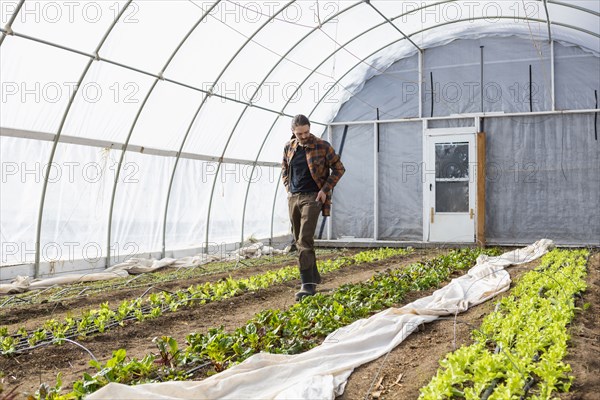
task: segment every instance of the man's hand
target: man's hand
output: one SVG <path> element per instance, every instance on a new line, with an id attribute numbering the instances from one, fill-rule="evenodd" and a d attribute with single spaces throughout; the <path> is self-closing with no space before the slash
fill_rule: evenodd
<path id="1" fill-rule="evenodd" d="M 321 190 L 320 190 L 317 195 L 316 200 L 324 204 L 326 200 L 326 194 Z"/>

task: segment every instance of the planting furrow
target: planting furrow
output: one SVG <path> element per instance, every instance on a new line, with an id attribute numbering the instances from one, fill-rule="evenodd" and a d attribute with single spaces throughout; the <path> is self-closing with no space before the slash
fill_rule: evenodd
<path id="1" fill-rule="evenodd" d="M 264 256 L 260 258 L 243 260 L 243 262 L 235 261 L 209 263 L 194 267 L 180 267 L 175 271 L 147 273 L 136 275 L 132 278 L 131 277 L 119 279 L 115 282 L 111 281 L 103 281 L 79 283 L 74 283 L 67 286 L 59 285 L 53 286 L 46 289 L 8 296 L 2 299 L 0 303 L 0 308 L 9 308 L 17 306 L 56 302 L 77 299 L 99 293 L 123 289 L 132 289 L 145 287 L 152 284 L 166 284 L 185 279 L 238 270 L 250 267 L 257 267 L 275 263 L 293 262 L 295 258 L 290 255 L 278 255 L 270 257 Z M 321 255 L 334 252 L 330 250 L 318 250 Z"/>
<path id="2" fill-rule="evenodd" d="M 109 329 L 129 323 L 158 317 L 167 312 L 174 312 L 180 307 L 188 307 L 194 305 L 224 300 L 245 292 L 264 289 L 270 286 L 299 278 L 298 270 L 295 266 L 291 266 L 241 279 L 228 278 L 219 282 L 209 282 L 173 292 L 164 291 L 150 294 L 146 300 L 141 297 L 130 300 L 124 300 L 117 309 L 111 309 L 107 303 L 103 303 L 99 309 L 86 311 L 78 318 L 67 317 L 64 321 L 48 320 L 42 328 L 31 330 L 19 329 L 14 333 L 9 333 L 7 328 L 0 328 L 0 354 L 7 355 L 23 353 L 53 343 L 60 344 L 66 339 L 74 339 L 97 333 L 102 333 Z M 348 257 L 342 257 L 332 260 L 318 261 L 319 270 L 326 274 L 351 265 L 376 261 L 409 254 L 413 250 L 407 249 L 378 249 L 365 251 Z"/>
<path id="3" fill-rule="evenodd" d="M 195 378 L 208 371 L 200 371 L 189 374 L 190 370 L 210 362 L 212 373 L 225 369 L 242 361 L 253 354 L 262 351 L 285 354 L 293 354 L 305 351 L 320 343 L 326 335 L 340 327 L 400 302 L 408 292 L 422 290 L 437 286 L 457 270 L 464 270 L 474 264 L 476 258 L 482 251 L 478 249 L 457 250 L 423 263 L 414 263 L 404 268 L 385 271 L 376 275 L 366 282 L 344 285 L 330 295 L 319 294 L 308 298 L 286 310 L 263 310 L 243 326 L 232 332 L 226 332 L 221 328 L 210 329 L 206 334 L 193 333 L 187 336 L 188 346 L 181 350 L 173 338 L 163 337 L 157 340 L 160 355 L 149 354 L 142 358 L 125 361 L 126 355 L 124 348 L 114 352 L 112 359 L 103 364 L 93 363 L 99 372 L 92 376 L 87 374 L 73 385 L 72 396 L 79 397 L 94 391 L 110 382 L 134 384 L 140 383 Z M 486 254 L 499 254 L 498 250 L 486 250 Z"/>

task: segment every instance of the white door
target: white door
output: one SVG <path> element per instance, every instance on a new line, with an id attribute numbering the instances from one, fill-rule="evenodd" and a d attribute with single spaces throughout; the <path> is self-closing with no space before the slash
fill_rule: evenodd
<path id="1" fill-rule="evenodd" d="M 429 242 L 475 243 L 475 206 L 476 184 L 476 164 L 475 133 L 463 134 L 444 134 L 440 128 L 435 134 L 429 129 L 426 134 L 424 202 L 426 207 L 426 225 L 430 229 L 425 229 Z"/>

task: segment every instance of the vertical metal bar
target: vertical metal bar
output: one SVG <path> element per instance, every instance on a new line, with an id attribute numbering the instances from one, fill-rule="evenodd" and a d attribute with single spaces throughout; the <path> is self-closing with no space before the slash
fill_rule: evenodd
<path id="1" fill-rule="evenodd" d="M 555 55 L 554 51 L 555 47 L 554 45 L 554 41 L 551 41 L 550 43 L 551 57 L 551 61 L 550 59 L 551 65 L 551 101 L 552 111 L 556 110 L 555 86 Z"/>
<path id="2" fill-rule="evenodd" d="M 166 230 L 168 210 L 170 202 L 170 196 L 172 192 L 172 188 L 175 175 L 181 154 L 186 140 L 196 118 L 208 97 L 209 96 L 204 96 L 200 106 L 197 110 L 188 127 L 180 145 L 176 156 L 174 165 L 171 174 L 168 187 L 163 216 L 162 243 L 161 255 L 163 259 L 166 255 Z M 180 42 L 178 46 L 172 54 L 161 72 L 161 75 L 179 50 L 195 30 L 200 23 L 205 20 L 205 19 L 215 7 L 219 4 L 221 0 L 217 0 L 212 6 L 207 9 L 195 25 L 189 30 L 187 34 Z"/>
<path id="3" fill-rule="evenodd" d="M 277 180 L 273 202 L 271 214 L 270 235 L 271 242 L 273 242 L 274 230 L 274 216 L 276 204 L 278 190 L 280 183 L 282 180 L 282 174 L 283 170 L 281 170 L 279 175 L 279 179 Z"/>
<path id="4" fill-rule="evenodd" d="M 333 205 L 332 203 L 330 210 L 330 215 L 328 219 L 327 220 L 327 239 L 330 240 L 332 239 L 332 227 L 333 209 Z M 333 127 L 330 125 L 328 125 L 328 140 L 333 146 Z"/>
<path id="5" fill-rule="evenodd" d="M 206 221 L 205 239 L 206 247 L 206 251 L 208 251 L 209 236 L 210 230 L 210 223 L 213 199 L 217 181 L 221 168 L 222 160 L 225 156 L 227 150 L 232 137 L 245 113 L 248 109 L 250 105 L 246 105 L 238 117 L 234 126 L 229 134 L 218 163 L 209 198 L 209 203 Z M 266 20 L 245 42 L 222 71 L 217 79 L 217 81 L 246 45 L 251 42 L 254 37 L 266 26 L 272 22 L 276 17 L 291 5 L 297 1 L 295 0 L 291 0 Z M 256 96 L 261 90 L 262 86 L 270 74 L 283 59 L 285 57 L 281 57 L 278 63 L 274 66 L 272 68 L 262 81 L 256 88 L 250 99 L 250 104 Z M 242 213 L 242 224 L 240 232 L 242 237 L 241 243 L 243 244 L 245 207 Z M 246 191 L 246 198 L 249 191 L 249 184 Z M 253 164 L 252 175 L 256 166 Z M 288 53 L 292 50 L 290 49 Z"/>
<path id="6" fill-rule="evenodd" d="M 434 101 L 435 99 L 434 90 L 433 71 L 431 71 L 430 74 L 431 96 L 431 102 L 430 117 L 433 117 L 434 109 Z"/>
<path id="7" fill-rule="evenodd" d="M 379 123 L 375 122 L 373 126 L 373 132 L 374 144 L 373 148 L 374 158 L 374 191 L 373 195 L 374 203 L 374 230 L 373 239 L 378 240 L 378 225 L 379 220 L 378 191 L 379 187 L 378 183 L 379 171 L 378 165 L 379 157 L 378 158 L 379 148 L 378 144 L 379 140 Z"/>
<path id="8" fill-rule="evenodd" d="M 530 63 L 529 68 L 529 102 L 530 112 L 533 112 L 533 97 L 532 99 L 533 92 L 532 88 L 533 84 L 532 79 L 532 66 Z"/>
<path id="9" fill-rule="evenodd" d="M 428 142 L 426 133 L 428 126 L 428 120 L 423 118 L 422 123 L 422 175 L 422 179 L 423 185 L 422 189 L 423 195 L 422 224 L 423 230 L 423 236 L 422 238 L 423 242 L 428 242 L 429 234 L 429 207 L 431 200 L 431 193 L 428 189 L 428 170 L 427 172 L 428 164 L 427 154 L 428 150 Z"/>
<path id="10" fill-rule="evenodd" d="M 484 50 L 484 46 L 480 46 L 480 112 L 483 113 L 484 111 Z"/>
<path id="11" fill-rule="evenodd" d="M 425 50 L 422 52 L 418 52 L 418 80 L 419 86 L 418 91 L 419 97 L 418 114 L 419 118 L 423 118 L 423 94 L 424 76 L 423 78 L 424 54 Z"/>
<path id="12" fill-rule="evenodd" d="M 598 138 L 598 112 L 595 112 L 594 115 L 594 125 L 595 139 L 597 142 Z M 595 108 L 598 109 L 598 90 L 594 90 L 595 102 Z"/>

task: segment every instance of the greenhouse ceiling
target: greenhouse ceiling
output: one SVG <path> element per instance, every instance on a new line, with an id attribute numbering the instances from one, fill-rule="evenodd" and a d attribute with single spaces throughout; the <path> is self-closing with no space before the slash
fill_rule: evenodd
<path id="1" fill-rule="evenodd" d="M 108 259 L 113 252 L 128 253 L 126 243 L 135 242 L 134 253 L 190 248 L 213 241 L 236 241 L 251 234 L 262 236 L 286 231 L 287 216 L 274 208 L 282 189 L 278 183 L 282 144 L 288 139 L 290 118 L 299 112 L 310 116 L 315 134 L 323 135 L 344 102 L 358 93 L 364 82 L 400 59 L 459 38 L 476 38 L 488 35 L 518 35 L 535 43 L 556 41 L 577 45 L 596 56 L 600 51 L 600 2 L 594 0 L 570 1 L 539 0 L 463 1 L 190 1 L 4 1 L 0 2 L 1 24 L 0 50 L 2 98 L 0 119 L 2 152 L 2 242 L 16 245 L 3 248 L 2 264 L 40 262 L 47 243 L 74 241 L 97 244 L 99 253 Z M 226 182 L 217 178 L 228 172 L 237 177 Z M 64 244 L 47 250 L 52 254 L 65 250 Z M 135 177 L 137 185 L 128 185 L 129 177 Z"/>

